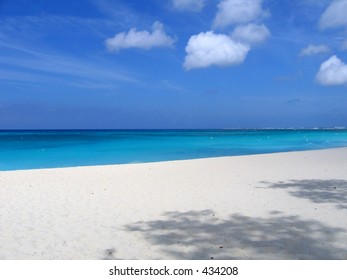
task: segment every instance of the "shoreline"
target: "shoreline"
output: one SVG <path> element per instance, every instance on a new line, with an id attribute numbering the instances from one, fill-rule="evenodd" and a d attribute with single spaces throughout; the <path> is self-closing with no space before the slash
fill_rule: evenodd
<path id="1" fill-rule="evenodd" d="M 160 162 L 42 169 L 7 171 L 0 171 L 0 259 L 199 259 L 347 259 L 347 159 L 347 147 L 318 150 L 222 157 Z"/>
<path id="2" fill-rule="evenodd" d="M 125 166 L 131 165 L 135 165 L 164 163 L 177 162 L 194 161 L 199 160 L 218 159 L 222 159 L 242 157 L 248 157 L 268 155 L 279 154 L 297 153 L 308 152 L 312 152 L 328 150 L 341 150 L 346 149 L 347 151 L 347 146 L 345 147 L 324 148 L 309 150 L 302 150 L 274 152 L 254 154 L 242 155 L 219 156 L 210 157 L 194 158 L 188 159 L 168 160 L 148 162 L 139 162 L 119 163 L 111 164 L 89 165 L 70 166 L 64 167 L 56 167 L 24 169 L 4 170 L 0 170 L 0 172 L 8 172 L 27 171 L 42 170 L 63 169 L 82 168 L 97 167 L 95 168 L 104 167 L 120 166 L 127 165 Z"/>

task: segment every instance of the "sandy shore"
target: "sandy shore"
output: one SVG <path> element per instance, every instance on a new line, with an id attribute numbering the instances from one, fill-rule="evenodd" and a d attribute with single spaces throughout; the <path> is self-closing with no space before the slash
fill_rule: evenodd
<path id="1" fill-rule="evenodd" d="M 0 172 L 0 259 L 241 259 L 347 259 L 347 148 L 250 156 L 216 158 L 157 163 Z"/>

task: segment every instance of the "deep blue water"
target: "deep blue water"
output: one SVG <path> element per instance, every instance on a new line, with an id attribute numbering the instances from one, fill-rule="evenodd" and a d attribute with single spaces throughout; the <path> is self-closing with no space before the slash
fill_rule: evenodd
<path id="1" fill-rule="evenodd" d="M 146 162 L 213 157 L 224 156 L 243 155 L 319 149 L 338 147 L 347 147 L 347 130 L 112 130 L 108 131 L 0 131 L 0 170 L 11 170 L 41 168 L 63 167 Z"/>

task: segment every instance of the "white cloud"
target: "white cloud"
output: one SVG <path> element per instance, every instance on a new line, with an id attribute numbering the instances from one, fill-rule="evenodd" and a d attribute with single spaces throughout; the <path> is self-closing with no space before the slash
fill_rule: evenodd
<path id="1" fill-rule="evenodd" d="M 321 29 L 335 28 L 347 26 L 347 0 L 334 0 L 327 8 L 322 15 L 320 19 L 319 24 Z"/>
<path id="2" fill-rule="evenodd" d="M 218 5 L 218 10 L 216 16 L 214 20 L 214 27 L 223 27 L 234 24 L 244 24 L 256 20 L 260 17 L 265 15 L 266 13 L 262 8 L 262 0 L 222 0 Z"/>
<path id="3" fill-rule="evenodd" d="M 27 47 L 25 43 L 17 44 L 11 41 L 1 40 L 0 45 L 0 69 L 4 70 L 0 72 L 0 80 L 17 83 L 18 85 L 23 84 L 30 86 L 39 86 L 52 83 L 77 87 L 102 88 L 115 88 L 119 86 L 119 82 L 124 82 L 136 84 L 141 84 L 141 81 L 137 79 L 134 74 L 128 73 L 122 69 L 118 69 L 114 64 L 99 60 L 95 58 L 84 58 L 72 57 L 59 53 L 52 52 L 41 47 L 35 49 Z"/>
<path id="4" fill-rule="evenodd" d="M 228 36 L 223 34 L 216 34 L 212 31 L 204 33 L 200 33 L 191 37 L 185 49 L 187 54 L 185 58 L 184 65 L 184 69 L 189 70 L 195 68 L 205 68 L 213 65 L 220 66 L 226 66 L 238 64 L 242 63 L 246 59 L 247 54 L 250 49 L 248 45 L 235 41 Z"/>
<path id="5" fill-rule="evenodd" d="M 330 52 L 330 48 L 328 46 L 324 45 L 308 45 L 308 46 L 302 49 L 300 53 L 300 56 L 310 56 L 322 53 L 325 53 Z"/>
<path id="6" fill-rule="evenodd" d="M 206 0 L 172 0 L 172 2 L 174 9 L 184 11 L 192 11 L 196 12 L 201 11 L 205 4 Z"/>
<path id="7" fill-rule="evenodd" d="M 323 85 L 340 85 L 347 84 L 347 65 L 343 62 L 336 56 L 334 55 L 327 60 L 321 64 L 319 72 L 318 72 L 316 77 L 318 82 Z"/>
<path id="8" fill-rule="evenodd" d="M 232 38 L 247 43 L 251 44 L 260 43 L 264 41 L 270 36 L 270 32 L 266 26 L 262 24 L 263 25 L 259 25 L 251 23 L 251 24 L 237 26 L 233 32 L 232 34 Z"/>
<path id="9" fill-rule="evenodd" d="M 152 27 L 152 34 L 146 30 L 138 31 L 134 28 L 130 29 L 127 33 L 123 32 L 117 34 L 112 38 L 108 38 L 105 42 L 106 46 L 109 51 L 118 51 L 125 48 L 139 48 L 143 49 L 148 50 L 155 47 L 172 47 L 175 40 L 166 34 L 163 28 L 163 25 L 159 22 L 155 22 Z"/>

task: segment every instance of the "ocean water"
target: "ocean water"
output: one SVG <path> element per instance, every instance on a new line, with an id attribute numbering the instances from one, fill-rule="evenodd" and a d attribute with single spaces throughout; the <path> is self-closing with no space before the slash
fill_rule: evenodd
<path id="1" fill-rule="evenodd" d="M 97 131 L 0 131 L 0 170 L 10 170 L 44 168 L 81 166 L 149 162 L 227 156 L 256 154 L 321 149 L 339 147 L 347 147 L 347 130 L 270 130 L 265 130 L 119 130 Z"/>

